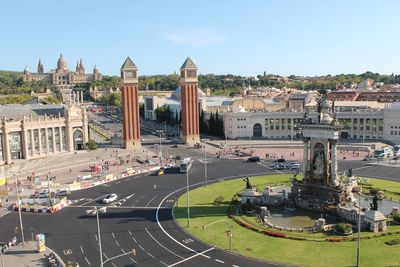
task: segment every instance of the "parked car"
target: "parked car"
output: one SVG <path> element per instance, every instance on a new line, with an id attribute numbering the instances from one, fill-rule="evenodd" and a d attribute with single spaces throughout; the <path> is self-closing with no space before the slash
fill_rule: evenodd
<path id="1" fill-rule="evenodd" d="M 48 198 L 49 196 L 49 192 L 47 191 L 43 191 L 45 192 L 40 192 L 37 197 L 40 198 Z"/>
<path id="2" fill-rule="evenodd" d="M 102 202 L 106 204 L 110 203 L 117 200 L 118 198 L 119 197 L 115 194 L 111 194 L 107 195 L 107 196 L 103 198 Z"/>
<path id="3" fill-rule="evenodd" d="M 276 162 L 283 163 L 285 163 L 285 159 L 283 158 L 279 158 L 281 159 L 276 160 Z"/>
<path id="4" fill-rule="evenodd" d="M 280 162 L 277 162 L 273 164 L 272 168 L 275 170 L 283 170 L 285 169 L 285 165 L 284 164 Z"/>
<path id="5" fill-rule="evenodd" d="M 181 160 L 182 159 L 181 155 L 176 155 L 175 159 L 177 160 Z"/>
<path id="6" fill-rule="evenodd" d="M 164 169 L 162 168 L 160 169 L 155 173 L 157 174 L 155 175 L 160 176 L 164 175 Z"/>
<path id="7" fill-rule="evenodd" d="M 247 160 L 247 162 L 260 162 L 260 157 L 256 156 L 251 156 L 253 157 L 249 157 Z"/>
<path id="8" fill-rule="evenodd" d="M 56 192 L 56 196 L 60 197 L 61 196 L 70 196 L 71 194 L 71 192 L 67 190 L 60 190 Z"/>
<path id="9" fill-rule="evenodd" d="M 287 168 L 291 170 L 294 169 L 300 169 L 300 163 L 298 162 L 290 162 L 287 166 Z"/>

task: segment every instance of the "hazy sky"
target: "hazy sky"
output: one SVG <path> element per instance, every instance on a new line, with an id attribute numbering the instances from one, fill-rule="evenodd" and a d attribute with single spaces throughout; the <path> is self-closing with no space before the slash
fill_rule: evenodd
<path id="1" fill-rule="evenodd" d="M 95 63 L 103 74 L 118 74 L 125 57 L 130 56 L 139 68 L 139 74 L 168 74 L 177 71 L 187 56 L 191 56 L 199 67 L 200 73 L 254 75 L 264 73 L 310 75 L 349 73 L 361 73 L 368 70 L 381 73 L 400 73 L 400 1 L 335 0 L 330 1 L 238 0 L 187 0 L 131 1 L 72 0 L 50 1 L 3 1 L 0 10 L 1 37 L 0 42 L 0 69 L 22 71 L 26 64 L 31 71 L 36 71 L 37 61 L 41 58 L 46 71 L 54 69 L 60 53 L 64 55 L 70 68 L 74 69 L 77 60 L 82 57 L 88 70 L 92 71 Z"/>

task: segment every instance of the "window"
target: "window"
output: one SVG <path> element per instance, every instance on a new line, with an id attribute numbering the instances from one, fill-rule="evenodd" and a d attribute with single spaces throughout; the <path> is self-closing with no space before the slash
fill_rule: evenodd
<path id="1" fill-rule="evenodd" d="M 43 153 L 45 154 L 47 153 L 46 140 L 47 142 L 46 137 L 46 129 L 40 129 L 40 136 L 41 134 L 40 139 L 41 137 L 42 155 Z"/>

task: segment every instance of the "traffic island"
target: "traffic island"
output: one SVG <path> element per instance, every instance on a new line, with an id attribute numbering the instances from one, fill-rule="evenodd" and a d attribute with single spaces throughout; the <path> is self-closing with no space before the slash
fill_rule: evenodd
<path id="1" fill-rule="evenodd" d="M 236 215 L 235 206 L 232 206 L 233 197 L 237 198 L 237 194 L 243 191 L 243 179 L 235 179 L 213 184 L 190 191 L 190 227 L 187 222 L 186 194 L 181 196 L 178 201 L 179 208 L 174 207 L 174 213 L 177 223 L 187 232 L 197 238 L 212 245 L 244 256 L 277 263 L 310 266 L 320 266 L 323 261 L 325 266 L 346 266 L 355 264 L 357 251 L 357 239 L 355 234 L 345 237 L 337 235 L 331 232 L 327 234 L 321 232 L 313 233 L 292 232 L 274 229 L 261 224 L 260 220 L 256 216 L 248 215 Z M 400 237 L 400 227 L 394 224 L 392 218 L 388 218 L 388 231 L 384 233 L 361 232 L 361 263 L 366 266 L 390 266 L 399 264 L 398 253 L 398 246 L 390 246 L 384 243 Z M 291 175 L 270 175 L 266 176 L 251 177 L 252 184 L 258 188 L 264 188 L 270 186 L 289 184 L 291 180 Z M 383 190 L 394 192 L 400 192 L 400 183 L 385 181 Z M 379 180 L 369 179 L 371 185 L 379 184 Z M 214 223 L 223 220 L 229 220 L 229 230 L 227 223 Z M 204 225 L 213 225 L 204 230 Z M 225 233 L 229 231 L 229 236 Z M 258 230 L 254 230 L 256 226 Z"/>

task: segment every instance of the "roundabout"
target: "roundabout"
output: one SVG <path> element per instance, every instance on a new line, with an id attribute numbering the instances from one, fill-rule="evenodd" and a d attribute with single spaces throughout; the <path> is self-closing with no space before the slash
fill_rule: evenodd
<path id="1" fill-rule="evenodd" d="M 339 235 L 332 231 L 322 233 L 296 232 L 274 229 L 262 225 L 256 216 L 235 213 L 236 206 L 232 211 L 232 197 L 238 193 L 244 191 L 242 178 L 214 183 L 206 188 L 202 186 L 190 191 L 190 227 L 187 226 L 187 215 L 185 207 L 186 199 L 186 193 L 179 198 L 179 208 L 174 209 L 175 218 L 183 229 L 195 237 L 209 244 L 220 248 L 230 253 L 239 254 L 244 256 L 281 264 L 308 266 L 320 266 L 323 261 L 325 266 L 348 266 L 354 264 L 356 258 L 357 244 L 356 234 Z M 398 264 L 398 247 L 386 245 L 389 241 L 400 237 L 400 227 L 390 220 L 387 233 L 374 233 L 366 231 L 361 232 L 361 257 L 363 264 L 370 266 L 387 266 Z M 250 177 L 255 187 L 288 183 L 291 175 L 265 175 L 267 176 Z M 373 179 L 369 179 L 370 184 L 385 185 L 385 189 L 391 189 L 393 194 L 398 194 L 400 190 L 400 183 L 390 182 Z M 214 199 L 221 197 L 226 201 L 217 204 Z M 212 223 L 212 227 L 203 227 Z M 231 240 L 227 233 L 231 234 Z M 384 259 L 380 256 L 384 254 Z"/>

